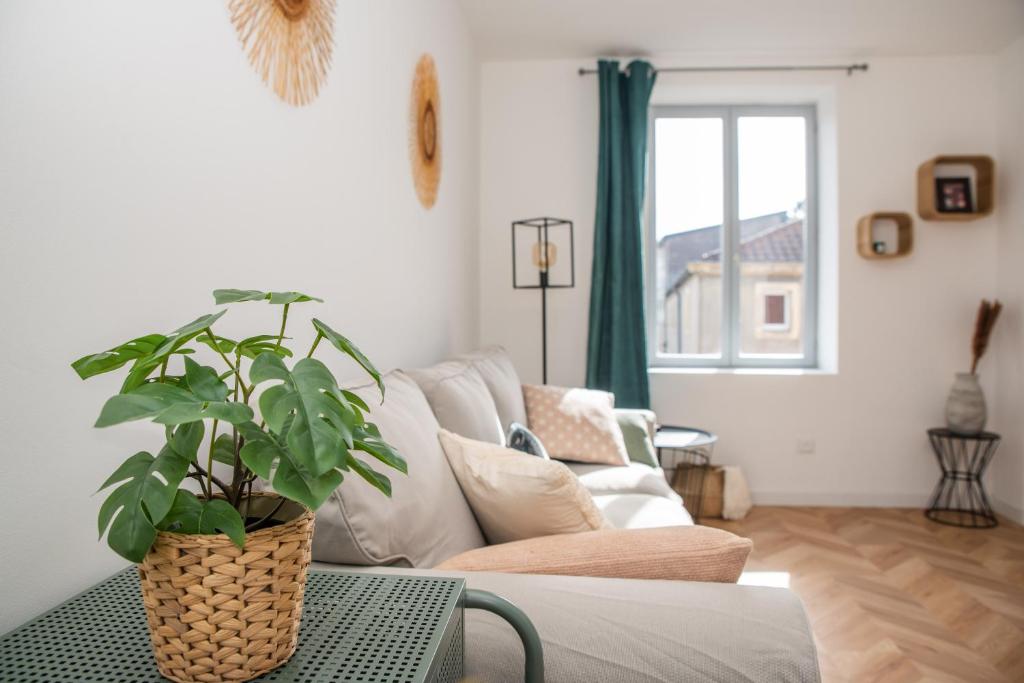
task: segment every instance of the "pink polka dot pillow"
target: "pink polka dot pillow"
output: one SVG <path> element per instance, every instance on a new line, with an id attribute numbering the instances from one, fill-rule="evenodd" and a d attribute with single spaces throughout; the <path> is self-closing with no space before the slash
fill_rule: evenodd
<path id="1" fill-rule="evenodd" d="M 627 465 L 629 461 L 622 432 L 614 412 L 614 395 L 607 392 L 587 389 L 532 385 L 523 385 L 523 389 L 529 428 L 541 441 L 551 458 L 597 464 Z"/>

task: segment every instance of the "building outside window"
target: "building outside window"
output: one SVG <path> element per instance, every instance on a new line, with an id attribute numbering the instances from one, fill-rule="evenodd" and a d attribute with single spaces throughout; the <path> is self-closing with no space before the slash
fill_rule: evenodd
<path id="1" fill-rule="evenodd" d="M 816 205 L 814 187 L 815 159 L 815 107 L 658 107 L 652 108 L 648 294 L 652 365 L 743 367 L 807 367 L 816 365 Z"/>

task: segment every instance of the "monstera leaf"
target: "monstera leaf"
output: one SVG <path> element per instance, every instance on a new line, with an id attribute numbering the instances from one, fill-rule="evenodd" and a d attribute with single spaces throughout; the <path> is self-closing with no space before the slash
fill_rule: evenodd
<path id="1" fill-rule="evenodd" d="M 213 460 L 230 466 L 234 466 L 235 456 L 235 446 L 233 436 L 226 433 L 218 435 L 214 442 L 213 451 Z"/>
<path id="2" fill-rule="evenodd" d="M 123 394 L 141 386 L 153 372 L 163 364 L 172 354 L 182 352 L 182 347 L 211 327 L 213 323 L 223 315 L 226 311 L 221 311 L 217 313 L 203 316 L 179 328 L 166 337 L 149 355 L 138 357 L 129 372 L 121 389 Z"/>
<path id="3" fill-rule="evenodd" d="M 353 440 L 354 449 L 366 453 L 384 464 L 405 474 L 407 473 L 407 464 L 403 457 L 389 444 L 384 441 L 375 425 L 367 423 L 356 429 L 356 435 Z"/>
<path id="4" fill-rule="evenodd" d="M 84 379 L 115 370 L 134 360 L 150 356 L 166 339 L 165 335 L 151 334 L 127 342 L 104 352 L 85 356 L 72 363 L 72 367 L 82 380 Z"/>
<path id="5" fill-rule="evenodd" d="M 260 411 L 271 431 L 279 435 L 283 434 L 286 421 L 291 420 L 284 442 L 302 471 L 313 477 L 318 477 L 334 469 L 345 466 L 344 453 L 353 446 L 353 431 L 358 417 L 338 387 L 334 377 L 323 363 L 312 358 L 301 359 L 290 372 L 280 358 L 272 353 L 262 353 L 254 362 L 250 370 L 250 380 L 255 385 L 278 379 L 282 383 L 266 389 L 259 398 Z"/>
<path id="6" fill-rule="evenodd" d="M 177 428 L 165 446 L 155 458 L 149 452 L 139 452 L 127 459 L 100 488 L 100 491 L 120 482 L 124 482 L 111 493 L 101 507 L 98 520 L 99 535 L 107 534 L 108 545 L 119 554 L 133 562 L 141 562 L 156 537 L 156 526 L 170 510 L 178 487 L 184 478 L 190 461 L 195 459 L 197 449 L 203 435 L 203 423 L 194 423 Z"/>
<path id="7" fill-rule="evenodd" d="M 287 445 L 272 434 L 266 432 L 253 423 L 249 422 L 237 426 L 246 441 L 240 452 L 240 457 L 246 466 L 263 479 L 270 481 L 275 491 L 281 495 L 301 503 L 314 510 L 318 508 L 342 482 L 344 477 L 340 469 L 348 469 L 343 450 L 340 454 L 341 458 L 338 468 L 333 468 L 319 475 L 313 474 L 307 466 L 291 452 Z"/>
<path id="8" fill-rule="evenodd" d="M 389 478 L 373 469 L 368 465 L 355 457 L 350 453 L 346 453 L 346 460 L 350 469 L 358 474 L 365 480 L 390 498 L 392 494 L 392 486 Z"/>
<path id="9" fill-rule="evenodd" d="M 294 352 L 283 346 L 278 346 L 279 335 L 259 335 L 247 338 L 239 342 L 219 336 L 212 340 L 208 335 L 202 335 L 196 340 L 226 354 L 235 352 L 244 357 L 255 359 L 261 352 L 270 351 L 282 357 L 292 357 Z"/>
<path id="10" fill-rule="evenodd" d="M 246 404 L 225 400 L 230 390 L 211 368 L 202 366 L 186 357 L 186 373 L 181 386 L 156 382 L 147 383 L 127 393 L 119 394 L 109 399 L 104 406 L 95 426 L 106 427 L 134 420 L 152 418 L 154 422 L 167 425 L 183 424 L 210 418 L 234 424 L 253 419 L 253 411 Z"/>
<path id="11" fill-rule="evenodd" d="M 381 374 L 367 357 L 347 338 L 330 328 L 326 323 L 314 318 L 312 322 L 317 332 L 330 342 L 333 346 L 353 359 L 374 379 L 381 393 L 383 403 L 384 389 Z"/>
<path id="12" fill-rule="evenodd" d="M 178 490 L 170 509 L 158 526 L 159 530 L 185 534 L 200 534 L 211 535 L 221 533 L 226 534 L 237 547 L 243 548 L 245 540 L 245 526 L 238 511 L 223 499 L 201 500 L 189 490 Z"/>
<path id="13" fill-rule="evenodd" d="M 314 301 L 322 303 L 322 299 L 297 292 L 265 292 L 257 290 L 223 289 L 218 289 L 213 292 L 216 304 L 223 304 L 266 300 L 273 304 L 281 304 L 300 303 Z"/>

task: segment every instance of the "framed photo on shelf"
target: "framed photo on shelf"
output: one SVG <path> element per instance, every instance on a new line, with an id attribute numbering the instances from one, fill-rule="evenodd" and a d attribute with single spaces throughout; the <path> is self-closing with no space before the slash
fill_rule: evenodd
<path id="1" fill-rule="evenodd" d="M 936 210 L 942 213 L 970 213 L 974 211 L 969 177 L 940 177 L 935 179 L 936 187 Z"/>

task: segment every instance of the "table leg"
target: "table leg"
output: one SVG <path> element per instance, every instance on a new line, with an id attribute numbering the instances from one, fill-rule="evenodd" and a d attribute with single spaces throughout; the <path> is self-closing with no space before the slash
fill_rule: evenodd
<path id="1" fill-rule="evenodd" d="M 542 642 L 533 624 L 523 612 L 511 602 L 491 592 L 468 588 L 465 593 L 466 608 L 489 611 L 501 617 L 513 627 L 521 639 L 525 654 L 525 683 L 544 683 L 544 666 Z"/>

